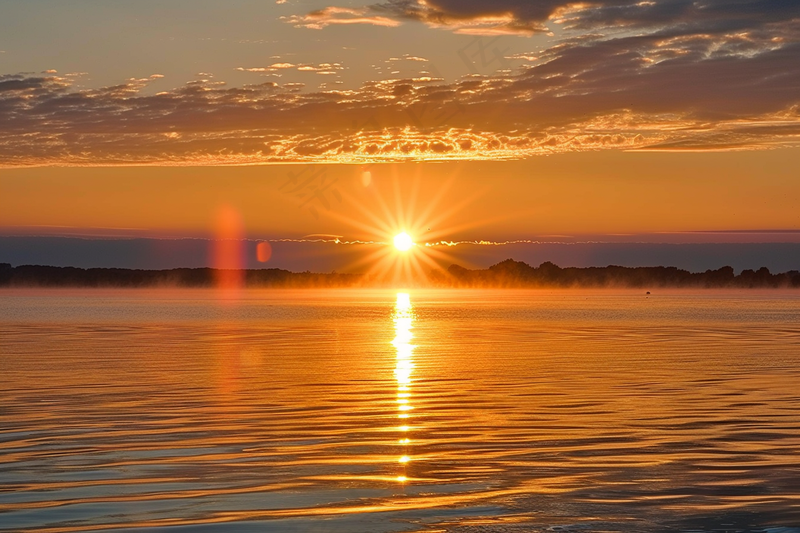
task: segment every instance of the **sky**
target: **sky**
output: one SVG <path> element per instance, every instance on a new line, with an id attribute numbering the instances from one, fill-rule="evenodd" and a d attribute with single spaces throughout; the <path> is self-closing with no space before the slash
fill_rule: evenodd
<path id="1" fill-rule="evenodd" d="M 590 3 L 508 0 L 270 1 L 140 0 L 133 2 L 90 0 L 4 0 L 0 5 L 0 261 L 164 266 L 180 263 L 180 256 L 136 263 L 137 240 L 238 238 L 300 244 L 277 246 L 269 267 L 362 269 L 357 243 L 389 242 L 393 234 L 407 229 L 417 243 L 450 249 L 448 257 L 481 268 L 510 256 L 537 261 L 550 253 L 566 265 L 583 266 L 603 261 L 631 264 L 672 263 L 696 269 L 715 263 L 748 265 L 758 257 L 773 269 L 800 264 L 800 248 L 773 245 L 800 243 L 800 145 L 800 2 L 781 0 L 600 0 Z M 79 260 L 52 242 L 98 241 Z M 608 244 L 603 253 L 562 254 L 552 246 L 595 247 Z M 201 252 L 186 252 L 186 266 L 203 264 Z M 691 246 L 717 243 L 729 248 Z"/>

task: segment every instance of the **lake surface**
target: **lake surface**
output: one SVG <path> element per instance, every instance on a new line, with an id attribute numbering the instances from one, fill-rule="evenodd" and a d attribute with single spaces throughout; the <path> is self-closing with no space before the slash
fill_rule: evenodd
<path id="1" fill-rule="evenodd" d="M 352 532 L 707 531 L 800 532 L 800 291 L 666 292 L 646 296 L 642 291 L 253 291 L 236 300 L 220 300 L 213 291 L 0 291 L 0 531 Z"/>

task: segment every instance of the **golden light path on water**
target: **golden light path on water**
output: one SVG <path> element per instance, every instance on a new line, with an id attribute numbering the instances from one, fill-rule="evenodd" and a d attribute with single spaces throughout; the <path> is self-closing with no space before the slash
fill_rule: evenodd
<path id="1" fill-rule="evenodd" d="M 638 291 L 393 290 L 365 291 L 312 290 L 244 292 L 236 304 L 221 304 L 211 291 L 80 291 L 51 294 L 26 290 L 0 294 L 0 532 L 181 531 L 196 533 L 297 533 L 316 530 L 334 533 L 456 533 L 574 531 L 747 531 L 763 533 L 800 533 L 800 451 L 800 294 L 786 291 L 663 291 L 647 296 Z"/>
<path id="2" fill-rule="evenodd" d="M 410 437 L 409 412 L 414 408 L 411 404 L 411 376 L 414 368 L 413 357 L 413 350 L 416 346 L 411 343 L 413 337 L 412 330 L 414 317 L 409 294 L 401 292 L 397 294 L 393 320 L 395 329 L 395 337 L 392 343 L 396 350 L 396 359 L 395 376 L 397 383 L 397 396 L 399 428 L 399 443 L 402 447 L 403 452 L 398 461 L 402 466 L 402 470 L 397 478 L 399 482 L 405 482 L 409 479 L 408 472 L 408 464 L 411 460 L 410 449 L 411 444 Z"/>

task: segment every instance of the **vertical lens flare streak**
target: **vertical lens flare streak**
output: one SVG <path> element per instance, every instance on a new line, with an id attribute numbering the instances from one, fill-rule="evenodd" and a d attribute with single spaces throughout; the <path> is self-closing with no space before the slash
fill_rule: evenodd
<path id="1" fill-rule="evenodd" d="M 395 337 L 392 343 L 396 350 L 396 359 L 395 376 L 397 383 L 397 405 L 399 425 L 401 454 L 398 460 L 403 469 L 396 479 L 402 483 L 408 481 L 408 465 L 411 460 L 409 430 L 408 420 L 413 409 L 411 402 L 411 376 L 414 368 L 413 359 L 413 350 L 416 346 L 412 344 L 413 336 L 412 332 L 414 316 L 410 298 L 408 293 L 398 293 L 393 318 L 395 330 Z"/>
<path id="2" fill-rule="evenodd" d="M 241 215 L 238 210 L 228 205 L 221 205 L 215 214 L 214 223 L 214 240 L 212 244 L 212 261 L 215 271 L 215 284 L 219 291 L 220 296 L 224 299 L 236 299 L 244 285 L 245 252 L 243 247 L 244 225 Z"/>

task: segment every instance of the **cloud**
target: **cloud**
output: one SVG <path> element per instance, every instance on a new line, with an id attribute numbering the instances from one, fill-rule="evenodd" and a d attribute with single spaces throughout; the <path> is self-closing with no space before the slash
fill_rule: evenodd
<path id="1" fill-rule="evenodd" d="M 516 71 L 487 76 L 471 75 L 451 83 L 430 76 L 366 82 L 358 89 L 309 91 L 301 84 L 264 83 L 234 87 L 205 78 L 155 95 L 144 90 L 156 77 L 128 80 L 122 84 L 91 90 L 75 88 L 73 78 L 55 73 L 0 75 L 0 166 L 133 164 L 186 165 L 303 162 L 357 163 L 406 160 L 501 159 L 583 150 L 741 150 L 796 145 L 800 139 L 800 27 L 797 17 L 777 20 L 770 13 L 758 13 L 749 29 L 731 29 L 733 19 L 712 22 L 719 31 L 699 32 L 682 23 L 649 31 L 617 34 L 584 33 L 563 39 L 544 49 L 522 55 L 528 63 Z M 305 68 L 311 72 L 334 72 L 339 64 L 274 63 L 264 67 L 241 67 L 242 71 L 263 72 Z"/>
<path id="2" fill-rule="evenodd" d="M 389 58 L 388 62 L 396 62 L 405 60 L 409 61 L 424 62 L 428 62 L 428 59 L 416 56 L 412 56 L 408 54 L 405 54 L 401 57 L 393 57 Z"/>
<path id="3" fill-rule="evenodd" d="M 800 16 L 800 4 L 793 0 L 706 0 L 702 2 L 687 0 L 596 0 L 589 2 L 577 2 L 573 0 L 418 0 L 390 0 L 382 3 L 365 6 L 363 12 L 398 20 L 413 20 L 425 23 L 430 26 L 448 29 L 461 33 L 486 34 L 522 34 L 547 33 L 557 27 L 573 30 L 651 30 L 680 27 L 687 32 L 708 31 L 716 33 L 754 27 L 763 24 L 783 21 Z"/>
<path id="4" fill-rule="evenodd" d="M 376 14 L 369 14 L 370 9 L 366 8 L 355 9 L 340 7 L 328 7 L 323 9 L 311 12 L 305 15 L 298 15 L 287 17 L 282 17 L 282 20 L 297 27 L 303 27 L 313 29 L 321 29 L 330 25 L 355 24 L 364 24 L 388 27 L 395 27 L 400 25 L 400 22 L 392 18 Z"/>
<path id="5" fill-rule="evenodd" d="M 338 71 L 345 68 L 339 63 L 302 64 L 296 64 L 284 62 L 274 63 L 266 67 L 238 67 L 236 71 L 256 73 L 273 73 L 282 70 L 296 70 L 302 72 L 314 72 L 318 74 L 323 74 L 327 75 L 334 74 Z"/>

